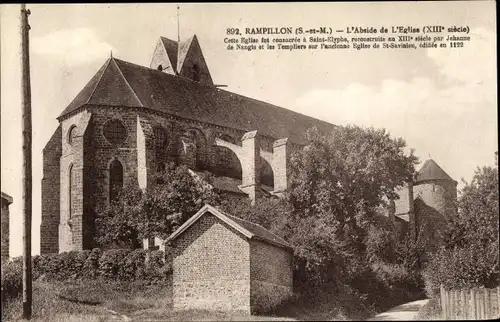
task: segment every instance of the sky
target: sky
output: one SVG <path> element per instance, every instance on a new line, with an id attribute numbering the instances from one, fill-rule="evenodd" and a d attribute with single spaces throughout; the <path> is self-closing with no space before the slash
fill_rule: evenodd
<path id="1" fill-rule="evenodd" d="M 494 1 L 429 2 L 310 3 L 180 4 L 179 29 L 181 41 L 196 33 L 215 84 L 228 85 L 227 90 L 274 104 L 339 125 L 353 124 L 387 129 L 393 137 L 403 137 L 423 163 L 430 155 L 462 187 L 461 179 L 470 181 L 477 166 L 494 165 L 494 152 L 498 150 L 496 74 L 496 22 Z M 30 4 L 30 52 L 33 128 L 33 254 L 39 253 L 39 232 L 41 205 L 42 149 L 58 125 L 56 118 L 112 54 L 117 58 L 148 67 L 159 36 L 177 40 L 177 4 L 122 4 L 54 5 Z M 436 24 L 451 26 L 469 26 L 472 41 L 463 48 L 376 51 L 370 50 L 280 51 L 227 51 L 224 41 L 227 28 L 301 26 L 308 28 L 324 26 L 340 29 L 350 26 L 419 26 Z M 22 255 L 22 173 L 20 54 L 20 5 L 0 5 L 1 65 L 1 190 L 14 198 L 11 207 L 11 256 Z"/>

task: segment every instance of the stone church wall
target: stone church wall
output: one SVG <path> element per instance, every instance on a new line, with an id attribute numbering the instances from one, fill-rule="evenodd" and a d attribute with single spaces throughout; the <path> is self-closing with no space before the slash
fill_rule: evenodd
<path id="1" fill-rule="evenodd" d="M 60 161 L 62 150 L 62 126 L 59 125 L 46 145 L 43 150 L 43 173 L 41 195 L 42 203 L 41 208 L 40 243 L 40 254 L 57 253 L 59 249 L 59 234 L 60 202 Z"/>

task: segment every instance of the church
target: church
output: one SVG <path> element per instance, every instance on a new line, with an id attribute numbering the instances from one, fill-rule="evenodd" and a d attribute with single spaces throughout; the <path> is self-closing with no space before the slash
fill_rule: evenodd
<path id="1" fill-rule="evenodd" d="M 311 126 L 323 133 L 331 131 L 335 125 L 291 111 L 287 109 L 221 89 L 214 83 L 196 35 L 185 41 L 174 41 L 161 36 L 154 48 L 150 65 L 146 67 L 110 57 L 58 117 L 59 125 L 43 150 L 42 208 L 40 254 L 93 248 L 93 217 L 108 205 L 122 188 L 137 186 L 143 190 L 150 183 L 154 174 L 164 169 L 167 162 L 187 165 L 195 174 L 205 170 L 215 175 L 214 188 L 236 197 L 247 197 L 255 201 L 260 194 L 278 196 L 286 190 L 289 170 L 287 162 L 291 153 L 307 144 L 305 133 Z M 448 206 L 438 206 L 432 202 L 456 197 L 456 184 L 432 159 L 420 172 L 420 178 L 400 193 L 407 206 L 395 204 L 388 216 L 396 223 L 414 221 L 413 191 L 417 190 L 423 203 L 443 214 L 449 210 Z"/>

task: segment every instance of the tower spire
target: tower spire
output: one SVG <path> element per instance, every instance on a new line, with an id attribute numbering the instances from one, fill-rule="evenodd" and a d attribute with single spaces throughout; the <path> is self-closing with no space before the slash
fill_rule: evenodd
<path id="1" fill-rule="evenodd" d="M 180 42 L 180 29 L 179 14 L 179 10 L 180 8 L 178 4 L 177 6 L 177 30 L 178 38 L 178 42 Z"/>

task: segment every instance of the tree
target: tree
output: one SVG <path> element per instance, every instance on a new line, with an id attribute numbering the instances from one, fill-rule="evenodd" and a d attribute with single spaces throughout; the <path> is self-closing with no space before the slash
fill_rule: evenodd
<path id="1" fill-rule="evenodd" d="M 489 167 L 477 168 L 471 183 L 465 182 L 465 187 L 461 190 L 458 202 L 458 215 L 449 222 L 445 237 L 445 244 L 431 259 L 425 273 L 428 295 L 435 295 L 441 284 L 448 288 L 459 288 L 483 286 L 488 287 L 494 287 L 499 285 L 499 212 L 498 168 Z"/>
<path id="2" fill-rule="evenodd" d="M 385 200 L 397 197 L 394 189 L 404 185 L 413 174 L 417 160 L 412 150 L 408 156 L 404 154 L 405 142 L 402 138 L 394 139 L 383 129 L 363 128 L 356 126 L 338 126 L 329 135 L 321 135 L 315 130 L 308 132 L 308 138 L 311 143 L 302 151 L 293 156 L 291 162 L 291 178 L 289 198 L 293 211 L 292 216 L 300 228 L 316 230 L 314 240 L 308 240 L 303 233 L 290 237 L 298 243 L 298 253 L 302 252 L 306 260 L 319 261 L 312 254 L 311 249 L 320 254 L 325 251 L 324 246 L 332 247 L 327 253 L 336 253 L 335 257 L 343 256 L 345 265 L 342 269 L 348 272 L 354 267 L 353 260 L 364 256 L 365 250 L 363 241 L 366 236 L 366 230 L 376 215 L 378 206 L 385 205 Z"/>
<path id="3" fill-rule="evenodd" d="M 386 198 L 396 198 L 395 188 L 404 184 L 412 176 L 417 159 L 411 151 L 409 155 L 404 154 L 405 142 L 401 139 L 394 139 L 384 130 L 378 130 L 353 126 L 339 126 L 326 136 L 313 129 L 306 134 L 310 143 L 303 149 L 293 154 L 290 162 L 291 172 L 289 189 L 283 200 L 277 201 L 269 200 L 257 203 L 256 207 L 251 208 L 243 203 L 229 207 L 233 214 L 252 219 L 290 242 L 295 248 L 296 285 L 330 287 L 337 282 L 347 283 L 368 272 L 369 268 L 365 261 L 366 253 L 364 241 L 368 227 L 376 215 L 378 207 L 385 204 Z"/>
<path id="4" fill-rule="evenodd" d="M 216 205 L 220 203 L 220 198 L 211 185 L 211 176 L 207 174 L 199 177 L 193 173 L 185 166 L 177 166 L 169 163 L 164 171 L 153 178 L 156 183 L 148 186 L 144 192 L 137 188 L 132 188 L 122 191 L 120 195 L 97 219 L 97 241 L 102 245 L 111 244 L 126 245 L 133 248 L 137 248 L 143 238 L 157 237 L 165 239 L 178 227 L 198 211 L 206 203 Z"/>
<path id="5" fill-rule="evenodd" d="M 446 248 L 450 249 L 456 247 L 463 247 L 469 245 L 475 245 L 479 247 L 485 246 L 498 241 L 499 227 L 499 204 L 498 169 L 490 167 L 476 168 L 475 174 L 471 183 L 466 183 L 460 194 L 458 202 L 458 216 L 451 221 L 445 235 Z"/>

